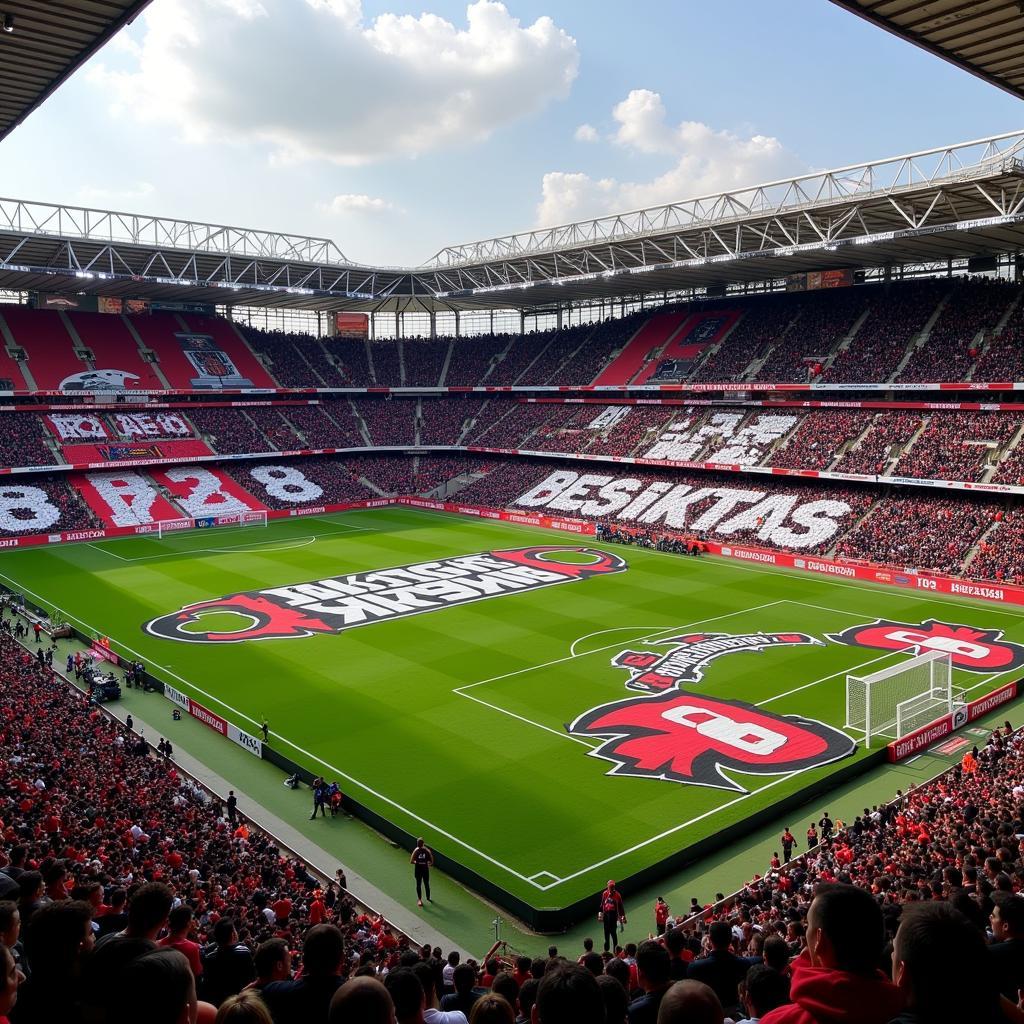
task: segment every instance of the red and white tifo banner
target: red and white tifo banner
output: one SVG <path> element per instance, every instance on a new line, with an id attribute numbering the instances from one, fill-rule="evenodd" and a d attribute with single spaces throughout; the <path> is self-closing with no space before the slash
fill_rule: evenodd
<path id="1" fill-rule="evenodd" d="M 164 696 L 181 708 L 192 717 L 239 745 L 255 756 L 262 758 L 262 740 L 241 730 L 226 720 L 175 688 L 164 683 Z"/>
<path id="2" fill-rule="evenodd" d="M 1015 698 L 1018 692 L 1018 682 L 1014 681 L 1005 685 L 953 712 L 942 717 L 918 730 L 888 744 L 887 753 L 889 762 L 895 763 L 921 752 L 961 727 L 986 715 Z"/>

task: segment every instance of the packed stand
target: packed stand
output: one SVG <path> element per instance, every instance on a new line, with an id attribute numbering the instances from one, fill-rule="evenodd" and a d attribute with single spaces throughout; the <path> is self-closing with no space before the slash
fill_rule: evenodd
<path id="1" fill-rule="evenodd" d="M 358 401 L 357 410 L 374 445 L 413 445 L 416 441 L 417 414 L 418 400 L 413 398 L 393 398 L 389 396 L 375 399 L 367 398 Z"/>
<path id="2" fill-rule="evenodd" d="M 548 403 L 521 402 L 515 399 L 508 400 L 490 399 L 469 432 L 464 443 L 492 448 L 505 449 L 530 448 L 533 433 L 544 424 L 552 414 L 553 406 Z"/>
<path id="3" fill-rule="evenodd" d="M 659 435 L 672 415 L 673 409 L 668 406 L 638 406 L 628 406 L 628 412 L 610 427 L 602 429 L 586 448 L 588 454 L 622 457 L 633 455 L 642 445 L 645 451 L 650 442 Z M 596 416 L 599 409 L 615 407 L 591 406 Z"/>
<path id="4" fill-rule="evenodd" d="M 1007 484 L 1014 486 L 1024 486 L 1024 444 L 1018 442 L 1000 463 L 992 478 L 992 482 Z"/>
<path id="5" fill-rule="evenodd" d="M 972 375 L 972 380 L 983 382 L 1013 381 L 1024 381 L 1024 303 L 1019 298 L 1016 306 L 999 334 L 989 338 L 985 346 Z"/>
<path id="6" fill-rule="evenodd" d="M 375 381 L 378 386 L 391 387 L 398 387 L 407 386 L 402 376 L 402 355 L 400 349 L 400 345 L 393 340 L 382 340 L 371 343 L 369 347 Z"/>
<path id="7" fill-rule="evenodd" d="M 264 452 L 268 450 L 268 440 L 242 409 L 222 408 L 196 408 L 189 411 L 189 415 L 199 431 L 207 436 L 213 449 L 220 454 L 238 454 Z"/>
<path id="8" fill-rule="evenodd" d="M 783 468 L 822 470 L 828 470 L 844 445 L 857 438 L 871 422 L 872 413 L 862 410 L 829 410 L 813 410 L 804 417 L 799 427 L 782 446 L 773 452 L 769 461 L 772 466 Z"/>
<path id="9" fill-rule="evenodd" d="M 430 398 L 423 398 L 421 408 L 420 443 L 426 445 L 454 445 L 459 443 L 467 422 L 477 419 L 487 400 L 468 395 L 458 397 Z"/>
<path id="10" fill-rule="evenodd" d="M 992 527 L 979 539 L 974 557 L 967 564 L 965 574 L 975 578 L 998 581 L 1018 585 L 1024 585 L 1024 510 L 1015 508 L 1008 510 L 1001 509 L 994 514 Z"/>
<path id="11" fill-rule="evenodd" d="M 930 279 L 902 283 L 882 290 L 874 289 L 870 312 L 846 349 L 840 352 L 823 374 L 823 380 L 836 383 L 883 382 L 892 376 L 906 352 L 908 344 L 921 332 L 948 291 L 949 284 L 946 280 Z"/>
<path id="12" fill-rule="evenodd" d="M 799 313 L 785 334 L 771 350 L 763 364 L 753 375 L 754 380 L 769 382 L 802 382 L 820 375 L 824 362 L 853 327 L 862 314 L 873 292 L 854 288 L 802 294 L 791 299 Z"/>
<path id="13" fill-rule="evenodd" d="M 888 472 L 890 462 L 899 455 L 922 426 L 924 413 L 916 411 L 896 410 L 875 413 L 870 429 L 858 445 L 848 450 L 833 468 L 838 472 L 874 475 L 881 475 Z"/>
<path id="14" fill-rule="evenodd" d="M 444 386 L 477 386 L 483 384 L 489 385 L 497 382 L 490 379 L 492 367 L 498 365 L 500 356 L 512 342 L 514 336 L 507 334 L 451 338 L 452 353 L 444 381 Z"/>
<path id="15" fill-rule="evenodd" d="M 1006 310 L 1008 304 L 1018 296 L 1020 288 L 1000 281 L 979 278 L 962 280 L 957 284 L 932 328 L 925 343 L 915 351 L 898 377 L 901 382 L 957 382 L 965 380 L 979 357 L 981 338 L 991 332 Z"/>
<path id="16" fill-rule="evenodd" d="M 23 536 L 46 533 L 52 530 L 69 531 L 99 528 L 103 526 L 64 475 L 42 476 L 34 474 L 27 478 L 6 477 L 0 484 L 0 536 Z"/>
<path id="17" fill-rule="evenodd" d="M 924 430 L 894 466 L 894 475 L 928 479 L 978 482 L 1020 427 L 1020 420 L 1007 413 L 942 412 L 932 413 Z"/>
<path id="18" fill-rule="evenodd" d="M 964 562 L 972 547 L 990 526 L 1000 512 L 997 505 L 930 495 L 889 495 L 878 501 L 870 514 L 845 536 L 836 547 L 837 556 L 906 568 L 928 570 L 957 575 L 962 572 Z"/>
<path id="19" fill-rule="evenodd" d="M 337 883 L 315 878 L 301 861 L 284 855 L 256 825 L 185 778 L 165 756 L 156 757 L 145 739 L 107 718 L 24 651 L 4 632 L 0 637 L 0 775 L 1 779 L 3 900 L 14 899 L 22 937 L 11 936 L 9 904 L 2 903 L 4 956 L 17 955 L 24 976 L 11 1017 L 12 1024 L 127 1024 L 144 1018 L 155 1023 L 196 1020 L 175 1008 L 160 1007 L 157 993 L 145 989 L 136 958 L 181 957 L 188 992 L 216 1006 L 250 985 L 271 1005 L 283 1012 L 289 986 L 270 986 L 301 968 L 306 978 L 316 974 L 318 941 L 326 928 L 337 935 L 334 968 L 353 972 L 364 963 L 380 969 L 396 966 L 406 942 L 381 920 L 360 912 Z M 151 985 L 167 980 L 171 961 L 162 970 L 144 974 Z"/>
<path id="20" fill-rule="evenodd" d="M 401 343 L 407 384 L 426 387 L 434 387 L 439 386 L 441 374 L 451 346 L 450 340 L 446 338 L 427 339 L 423 338 L 403 339 Z"/>
<path id="21" fill-rule="evenodd" d="M 305 439 L 306 447 L 317 449 L 349 447 L 364 447 L 366 442 L 361 433 L 351 406 L 347 399 L 339 401 L 327 401 L 319 405 L 280 407 L 280 412 L 286 419 Z"/>
<path id="22" fill-rule="evenodd" d="M 11 413 L 0 420 L 0 467 L 11 467 L 53 465 L 58 461 L 52 450 L 47 444 L 47 431 L 42 418 L 32 413 Z"/>
<path id="23" fill-rule="evenodd" d="M 269 449 L 265 445 L 263 450 L 276 450 L 287 451 L 302 449 L 303 444 L 295 429 L 284 416 L 283 410 L 276 407 L 256 406 L 245 410 L 246 414 L 270 444 Z"/>
<path id="24" fill-rule="evenodd" d="M 255 352 L 265 357 L 270 365 L 270 371 L 279 384 L 285 387 L 306 387 L 328 385 L 330 381 L 318 379 L 316 373 L 302 354 L 303 350 L 311 348 L 316 342 L 311 336 L 277 331 L 263 331 L 247 325 L 237 324 L 247 342 Z"/>
<path id="25" fill-rule="evenodd" d="M 741 380 L 744 372 L 754 361 L 763 357 L 773 345 L 782 344 L 784 334 L 799 312 L 799 306 L 792 296 L 752 298 L 742 304 L 743 316 L 719 348 L 700 364 L 690 379 L 701 382 L 731 382 Z M 802 374 L 795 380 L 802 380 L 807 373 L 802 364 L 798 371 Z"/>
<path id="26" fill-rule="evenodd" d="M 389 496 L 411 495 L 416 493 L 416 481 L 415 460 L 401 455 L 362 456 L 346 459 L 346 465 L 355 477 L 364 479 L 374 486 L 379 493 Z"/>

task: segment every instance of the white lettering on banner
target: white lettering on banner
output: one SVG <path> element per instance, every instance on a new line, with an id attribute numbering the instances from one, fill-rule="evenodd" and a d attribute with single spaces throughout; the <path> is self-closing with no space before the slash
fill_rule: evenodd
<path id="1" fill-rule="evenodd" d="M 196 518 L 245 512 L 252 510 L 243 500 L 222 490 L 223 482 L 217 475 L 201 467 L 167 469 L 164 474 L 172 483 L 183 485 L 173 491 L 175 498 L 189 515 Z"/>
<path id="2" fill-rule="evenodd" d="M 628 407 L 612 405 L 608 407 L 598 414 L 588 425 L 588 429 L 597 430 L 603 429 L 607 430 L 618 424 L 627 416 L 630 411 Z"/>
<path id="3" fill-rule="evenodd" d="M 188 712 L 190 708 L 190 698 L 174 687 L 164 684 L 164 696 L 171 701 L 181 707 Z"/>
<path id="4" fill-rule="evenodd" d="M 194 701 L 190 700 L 188 710 L 190 715 L 209 727 L 223 735 L 227 736 L 227 722 L 219 716 L 205 708 L 201 705 Z"/>
<path id="5" fill-rule="evenodd" d="M 61 539 L 68 541 L 77 541 L 99 539 L 106 536 L 106 531 L 101 529 L 71 531 L 63 534 Z"/>
<path id="6" fill-rule="evenodd" d="M 635 522 L 646 525 L 664 525 L 672 529 L 693 530 L 728 537 L 743 531 L 754 532 L 759 540 L 798 549 L 818 546 L 834 535 L 852 510 L 847 503 L 833 500 L 800 501 L 797 495 L 767 495 L 764 491 L 727 487 L 694 487 L 688 484 L 654 483 L 637 496 L 643 482 L 633 477 L 616 478 L 605 474 L 581 474 L 568 470 L 555 470 L 545 479 L 514 501 L 515 505 L 577 513 L 589 518 L 611 516 L 623 523 Z"/>
<path id="7" fill-rule="evenodd" d="M 809 560 L 803 568 L 813 571 L 821 573 L 846 577 L 856 577 L 857 573 L 855 568 L 851 566 L 842 565 L 830 562 L 822 562 L 813 560 Z"/>
<path id="8" fill-rule="evenodd" d="M 48 493 L 40 488 L 31 486 L 3 484 L 0 488 L 0 530 L 9 533 L 23 534 L 44 532 L 56 524 L 60 518 L 60 510 L 51 502 Z"/>
<path id="9" fill-rule="evenodd" d="M 767 453 L 768 448 L 792 429 L 799 419 L 794 415 L 757 414 L 752 421 L 734 434 L 729 444 L 707 457 L 709 461 L 749 464 L 759 462 Z"/>
<path id="10" fill-rule="evenodd" d="M 128 438 L 142 437 L 141 438 L 170 436 L 188 436 L 192 433 L 182 416 L 176 413 L 161 413 L 154 415 L 139 413 L 119 413 L 114 416 L 114 422 L 119 435 Z"/>
<path id="11" fill-rule="evenodd" d="M 994 586 L 987 586 L 968 583 L 964 583 L 953 581 L 950 587 L 951 593 L 1000 601 L 1004 600 L 1005 594 L 1004 589 Z"/>
<path id="12" fill-rule="evenodd" d="M 227 725 L 227 734 L 228 738 L 249 752 L 260 758 L 262 757 L 262 741 L 255 737 L 241 730 L 229 722 Z"/>
<path id="13" fill-rule="evenodd" d="M 250 470 L 250 477 L 264 487 L 268 495 L 282 501 L 297 503 L 313 501 L 323 496 L 323 490 L 319 485 L 309 479 L 298 469 L 292 466 L 262 464 Z"/>
<path id="14" fill-rule="evenodd" d="M 49 419 L 61 440 L 81 439 L 102 440 L 108 437 L 107 431 L 98 417 L 92 415 L 72 414 L 51 414 Z"/>
<path id="15" fill-rule="evenodd" d="M 85 478 L 109 509 L 111 522 L 116 526 L 128 526 L 154 523 L 152 509 L 160 497 L 155 488 L 138 472 L 87 473 Z"/>

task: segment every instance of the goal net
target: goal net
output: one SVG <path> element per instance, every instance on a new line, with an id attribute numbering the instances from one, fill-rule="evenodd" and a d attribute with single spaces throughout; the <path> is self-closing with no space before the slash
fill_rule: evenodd
<path id="1" fill-rule="evenodd" d="M 846 727 L 864 733 L 865 747 L 870 747 L 872 738 L 879 736 L 898 738 L 934 720 L 944 714 L 953 712 L 957 696 L 953 689 L 951 657 L 948 652 L 933 651 L 911 657 L 900 663 L 864 676 L 848 674 L 846 688 Z"/>
<path id="2" fill-rule="evenodd" d="M 198 527 L 202 528 L 217 527 L 266 527 L 268 523 L 268 515 L 267 510 L 246 510 L 248 511 L 214 517 L 195 519 L 189 518 L 162 520 L 157 523 L 157 535 L 161 540 L 168 534 Z"/>

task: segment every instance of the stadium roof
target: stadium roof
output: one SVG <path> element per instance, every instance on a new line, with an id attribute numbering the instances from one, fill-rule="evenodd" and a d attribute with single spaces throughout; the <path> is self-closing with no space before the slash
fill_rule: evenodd
<path id="1" fill-rule="evenodd" d="M 124 26 L 132 21 L 151 0 L 4 0 L 0 0 L 0 18 L 12 18 L 11 30 L 0 32 L 0 142 L 8 134 Z"/>
<path id="2" fill-rule="evenodd" d="M 0 199 L 0 289 L 95 293 L 123 297 L 320 310 L 349 309 L 383 311 L 489 308 L 546 308 L 572 300 L 610 298 L 769 280 L 807 271 L 944 262 L 949 259 L 1024 251 L 1024 131 L 807 175 L 612 216 L 449 247 L 418 268 L 370 267 L 353 263 L 329 240 L 154 217 Z"/>
<path id="3" fill-rule="evenodd" d="M 936 55 L 1019 98 L 1024 98 L 1024 6 L 1017 0 L 862 0 L 831 0 L 835 4 Z"/>

